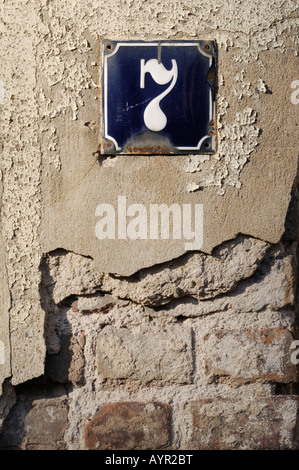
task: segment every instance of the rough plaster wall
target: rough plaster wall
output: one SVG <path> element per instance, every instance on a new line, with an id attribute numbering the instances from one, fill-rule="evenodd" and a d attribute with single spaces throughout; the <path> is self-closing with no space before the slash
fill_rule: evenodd
<path id="1" fill-rule="evenodd" d="M 297 158 L 295 125 L 290 108 L 290 86 L 298 63 L 296 42 L 298 23 L 296 2 L 262 2 L 258 7 L 247 1 L 222 3 L 206 2 L 135 2 L 93 3 L 87 6 L 77 3 L 52 2 L 41 10 L 41 20 L 45 36 L 38 48 L 39 105 L 41 116 L 43 162 L 44 232 L 43 251 L 47 252 L 61 248 L 93 257 L 100 271 L 129 275 L 144 267 L 151 266 L 182 255 L 186 250 L 182 241 L 170 240 L 158 243 L 147 240 L 100 240 L 94 236 L 95 210 L 98 204 L 107 202 L 116 207 L 117 195 L 126 195 L 129 203 L 141 203 L 147 207 L 152 203 L 202 203 L 204 208 L 204 237 L 202 251 L 210 253 L 215 246 L 242 233 L 274 243 L 278 242 L 284 232 L 284 220 L 297 167 Z M 121 39 L 174 39 L 211 37 L 216 39 L 218 46 L 218 86 L 217 105 L 218 149 L 214 156 L 175 156 L 162 158 L 141 156 L 104 158 L 99 155 L 99 42 L 100 38 Z M 283 82 L 280 73 L 282 68 L 284 72 Z M 252 211 L 248 217 L 248 206 Z"/>
<path id="2" fill-rule="evenodd" d="M 1 225 L 4 249 L 3 264 L 8 290 L 3 283 L 4 309 L 2 315 L 9 315 L 11 354 L 11 373 L 5 370 L 3 378 L 12 375 L 12 382 L 16 384 L 27 380 L 43 371 L 43 362 L 45 351 L 43 340 L 44 319 L 45 315 L 40 305 L 39 290 L 40 277 L 39 266 L 41 253 L 39 232 L 42 212 L 41 199 L 41 160 L 37 101 L 36 100 L 36 50 L 38 39 L 36 32 L 37 26 L 37 15 L 36 2 L 27 2 L 3 2 L 1 6 L 1 67 L 5 94 L 1 108 L 1 145 L 2 196 Z M 9 347 L 5 351 L 9 358 Z"/>
<path id="3" fill-rule="evenodd" d="M 253 411 L 248 401 L 271 400 L 278 384 L 296 383 L 296 370 L 283 362 L 295 333 L 295 271 L 297 234 L 280 244 L 296 175 L 298 154 L 297 108 L 290 105 L 290 84 L 298 75 L 298 6 L 296 1 L 264 0 L 258 4 L 247 1 L 212 2 L 143 0 L 106 2 L 6 0 L 0 7 L 0 48 L 1 174 L 1 339 L 5 345 L 6 363 L 0 366 L 0 382 L 10 378 L 13 386 L 46 374 L 51 383 L 64 385 L 41 396 L 24 387 L 24 399 L 36 404 L 31 419 L 47 406 L 43 400 L 50 400 L 49 409 L 63 409 L 69 424 L 58 423 L 68 448 L 84 448 L 84 427 L 103 403 L 130 400 L 169 403 L 173 408 L 172 448 L 183 448 L 199 438 L 194 430 L 198 414 L 195 402 L 204 399 L 230 399 L 237 402 L 226 413 L 252 413 L 257 416 L 267 407 L 264 403 Z M 213 156 L 103 158 L 99 152 L 99 42 L 100 38 L 121 39 L 175 39 L 214 37 L 218 45 L 218 87 L 217 106 L 218 150 Z M 115 199 L 122 191 L 132 202 L 149 203 L 154 193 L 156 202 L 203 203 L 206 208 L 204 252 L 187 254 L 179 243 L 115 245 L 115 242 L 100 247 L 94 237 L 94 211 L 97 204 Z M 279 401 L 277 421 L 281 422 L 280 447 L 294 447 L 289 427 L 296 426 L 296 400 L 291 396 Z M 1 422 L 8 416 L 6 432 L 12 443 L 14 423 L 24 414 L 22 398 L 8 415 L 16 400 L 14 389 L 6 380 L 0 404 Z M 128 345 L 134 344 L 145 362 L 149 345 L 146 336 L 154 337 L 156 368 L 144 370 Z M 166 352 L 162 343 L 173 344 L 172 338 L 177 338 L 179 346 Z M 178 369 L 170 372 L 168 366 L 174 359 L 176 353 Z M 246 349 L 236 365 L 240 343 Z M 216 360 L 223 347 L 228 359 Z M 242 443 L 226 441 L 226 446 L 241 447 Z M 258 355 L 267 357 L 264 366 L 257 361 Z M 28 432 L 28 446 L 37 439 Z M 224 413 L 219 402 L 215 415 Z M 265 329 L 270 339 L 264 342 Z M 52 445 L 50 438 L 42 446 Z"/>

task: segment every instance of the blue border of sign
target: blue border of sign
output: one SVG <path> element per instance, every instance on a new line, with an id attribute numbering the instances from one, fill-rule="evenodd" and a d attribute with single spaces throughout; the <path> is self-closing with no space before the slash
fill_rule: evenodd
<path id="1" fill-rule="evenodd" d="M 205 154 L 213 154 L 216 150 L 216 106 L 215 102 L 216 86 L 216 44 L 215 40 L 176 40 L 172 41 L 168 40 L 161 41 L 157 40 L 153 41 L 111 41 L 106 39 L 101 41 L 101 99 L 102 111 L 101 134 L 101 154 L 121 154 L 125 155 L 136 154 L 186 154 L 190 153 Z M 108 74 L 109 66 L 108 62 L 123 46 L 128 47 L 155 47 L 160 54 L 163 47 L 196 47 L 202 55 L 208 58 L 208 71 L 206 79 L 209 85 L 209 117 L 205 135 L 200 136 L 198 143 L 194 146 L 168 146 L 162 145 L 154 140 L 153 142 L 145 142 L 139 141 L 134 144 L 131 142 L 130 146 L 125 145 L 121 146 L 117 140 L 110 133 L 109 124 L 108 81 Z"/>

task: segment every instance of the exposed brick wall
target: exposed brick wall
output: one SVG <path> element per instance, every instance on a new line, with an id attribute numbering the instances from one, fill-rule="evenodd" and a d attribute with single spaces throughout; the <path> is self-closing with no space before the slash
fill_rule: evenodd
<path id="1" fill-rule="evenodd" d="M 140 278 L 133 276 L 126 291 L 121 284 L 129 280 L 100 278 L 89 259 L 62 251 L 49 254 L 42 265 L 43 278 L 41 291 L 47 318 L 45 335 L 47 339 L 48 351 L 44 375 L 30 383 L 16 388 L 16 402 L 4 423 L 0 441 L 2 448 L 42 449 L 293 449 L 298 447 L 298 402 L 296 394 L 298 379 L 298 366 L 291 361 L 292 343 L 298 337 L 296 323 L 296 244 L 282 243 L 267 249 L 250 270 L 243 266 L 243 278 L 233 286 L 223 270 L 221 277 L 210 275 L 209 284 L 203 283 L 203 299 L 197 299 L 198 291 L 176 299 L 172 298 L 173 286 L 167 304 L 160 305 L 159 294 L 165 299 L 166 284 L 176 276 L 176 289 L 186 280 L 186 263 L 183 257 L 172 266 L 167 264 L 157 271 L 148 268 Z M 238 245 L 238 253 L 255 247 L 242 237 L 231 242 L 232 246 Z M 164 283 L 157 282 L 154 295 L 150 296 L 143 279 L 150 279 L 151 287 L 155 282 L 155 276 L 164 276 Z M 191 270 L 189 277 L 191 286 L 201 274 Z M 205 265 L 218 259 L 206 256 Z M 215 286 L 221 285 L 221 294 Z"/>

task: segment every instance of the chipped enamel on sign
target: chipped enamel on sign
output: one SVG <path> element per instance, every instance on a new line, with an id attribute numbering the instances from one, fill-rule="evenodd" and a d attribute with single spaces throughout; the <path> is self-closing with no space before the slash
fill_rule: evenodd
<path id="1" fill-rule="evenodd" d="M 215 42 L 210 40 L 187 41 L 119 42 L 105 40 L 101 41 L 102 72 L 102 117 L 101 154 L 162 154 L 215 153 Z"/>

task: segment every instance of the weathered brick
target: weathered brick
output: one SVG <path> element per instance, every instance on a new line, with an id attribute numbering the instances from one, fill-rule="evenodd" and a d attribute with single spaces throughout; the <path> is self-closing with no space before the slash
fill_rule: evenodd
<path id="1" fill-rule="evenodd" d="M 63 386 L 29 386 L 22 387 L 21 391 L 18 395 L 16 404 L 12 409 L 5 421 L 0 439 L 0 448 L 29 450 L 60 450 L 65 449 L 64 435 L 68 420 L 68 405 L 66 391 Z"/>
<path id="2" fill-rule="evenodd" d="M 98 338 L 97 351 L 98 371 L 102 374 L 104 378 L 123 379 L 132 379 L 146 382 L 154 380 L 161 380 L 179 383 L 190 383 L 192 370 L 191 341 L 191 329 L 180 325 L 171 326 L 165 329 L 152 325 L 139 327 L 138 329 L 116 328 L 108 326 L 103 329 Z"/>
<path id="3" fill-rule="evenodd" d="M 192 439 L 186 447 L 201 450 L 227 450 L 231 449 L 246 450 L 272 450 L 295 449 L 298 443 L 296 433 L 298 401 L 295 397 L 277 397 L 270 398 L 234 400 L 230 399 L 202 399 L 191 404 L 193 429 L 192 434 Z"/>
<path id="4" fill-rule="evenodd" d="M 89 449 L 96 449 L 100 450 L 111 449 L 116 450 L 159 449 L 165 447 L 170 442 L 170 406 L 166 404 L 156 403 L 120 402 L 116 403 L 110 403 L 102 405 L 99 410 L 89 423 L 85 426 L 85 446 Z"/>
<path id="5" fill-rule="evenodd" d="M 68 410 L 65 398 L 57 398 L 55 399 L 46 399 L 36 402 L 31 410 L 28 414 L 25 420 L 25 448 L 29 450 L 37 450 L 41 449 L 54 450 L 60 450 L 65 448 L 64 435 L 67 423 Z"/>
<path id="6" fill-rule="evenodd" d="M 238 330 L 220 330 L 206 335 L 204 339 L 205 368 L 207 373 L 208 381 L 229 379 L 239 382 L 251 382 L 257 380 L 263 382 L 281 382 L 285 383 L 296 382 L 296 367 L 291 361 L 291 351 L 290 347 L 294 338 L 291 332 L 285 328 L 263 328 L 259 330 L 254 329 Z"/>

